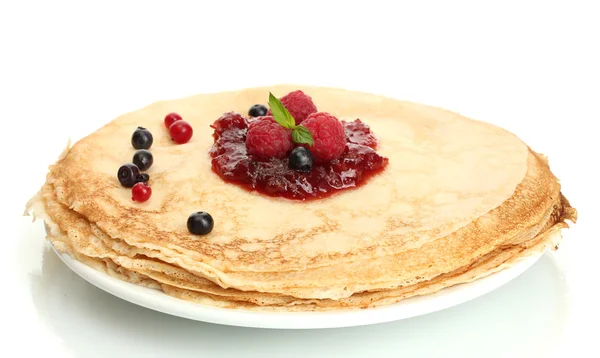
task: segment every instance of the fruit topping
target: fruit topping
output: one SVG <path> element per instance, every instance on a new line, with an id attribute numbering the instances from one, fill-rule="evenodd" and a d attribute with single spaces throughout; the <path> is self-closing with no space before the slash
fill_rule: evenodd
<path id="1" fill-rule="evenodd" d="M 249 190 L 256 190 L 268 195 L 300 200 L 322 198 L 344 189 L 357 187 L 385 168 L 389 159 L 376 153 L 377 141 L 369 126 L 357 119 L 352 122 L 341 121 L 329 113 L 317 111 L 311 99 L 299 90 L 282 97 L 281 101 L 269 93 L 269 115 L 245 119 L 239 114 L 232 112 L 225 113 L 212 124 L 214 143 L 209 153 L 212 158 L 212 170 L 223 179 L 240 185 Z M 293 114 L 293 110 L 302 121 L 297 121 Z"/>
<path id="2" fill-rule="evenodd" d="M 268 111 L 267 107 L 264 105 L 260 104 L 256 104 L 249 108 L 248 115 L 251 117 L 257 117 L 266 116 Z"/>
<path id="3" fill-rule="evenodd" d="M 295 120 L 295 124 L 297 125 L 301 123 L 311 114 L 317 112 L 317 108 L 313 102 L 311 97 L 307 95 L 301 90 L 297 90 L 289 93 L 279 99 L 279 100 L 288 111 Z M 272 113 L 268 113 L 269 115 Z"/>
<path id="4" fill-rule="evenodd" d="M 131 139 L 132 146 L 136 149 L 149 149 L 152 145 L 153 141 L 153 137 L 150 131 L 143 127 L 138 127 L 134 132 Z"/>
<path id="5" fill-rule="evenodd" d="M 372 148 L 376 147 L 377 143 L 376 139 L 371 132 L 370 127 L 364 123 L 359 119 L 357 119 L 353 122 L 349 122 L 345 123 L 345 133 L 349 142 L 364 145 Z"/>
<path id="6" fill-rule="evenodd" d="M 146 173 L 141 173 L 137 178 L 137 182 L 140 183 L 138 182 L 148 183 L 150 179 L 150 176 Z"/>
<path id="7" fill-rule="evenodd" d="M 138 181 L 137 179 L 140 175 L 140 170 L 135 164 L 131 163 L 127 163 L 123 165 L 118 169 L 117 177 L 122 186 L 129 188 L 133 187 Z"/>
<path id="8" fill-rule="evenodd" d="M 214 226 L 214 220 L 210 214 L 202 211 L 194 213 L 189 216 L 187 222 L 187 227 L 190 233 L 197 235 L 205 235 L 211 232 Z"/>
<path id="9" fill-rule="evenodd" d="M 152 194 L 152 190 L 150 186 L 148 186 L 148 184 L 144 182 L 138 182 L 133 186 L 132 191 L 132 200 L 135 201 L 140 202 L 144 202 L 148 200 L 150 198 Z"/>
<path id="10" fill-rule="evenodd" d="M 249 190 L 257 190 L 267 195 L 301 200 L 327 197 L 339 190 L 356 187 L 362 184 L 371 176 L 382 170 L 388 164 L 388 159 L 379 155 L 375 149 L 363 144 L 376 143 L 372 134 L 360 135 L 353 135 L 354 138 L 363 138 L 356 143 L 347 142 L 344 151 L 340 157 L 330 162 L 320 163 L 314 163 L 311 172 L 301 172 L 291 168 L 290 157 L 275 158 L 265 161 L 257 161 L 248 154 L 245 143 L 247 130 L 235 128 L 224 132 L 219 136 L 215 136 L 215 142 L 210 152 L 212 158 L 212 168 L 224 180 L 241 185 Z M 353 123 L 342 122 L 348 133 L 353 134 Z M 296 148 L 306 148 L 300 146 Z"/>
<path id="11" fill-rule="evenodd" d="M 233 129 L 248 129 L 248 122 L 241 114 L 233 112 L 225 113 L 210 126 L 215 130 L 213 136 L 216 140 L 223 132 Z"/>
<path id="12" fill-rule="evenodd" d="M 182 117 L 177 113 L 173 112 L 168 114 L 167 114 L 164 119 L 164 124 L 167 129 L 169 129 L 172 124 L 177 121 L 182 120 Z"/>
<path id="13" fill-rule="evenodd" d="M 153 162 L 153 156 L 151 152 L 147 150 L 143 149 L 141 150 L 136 151 L 133 157 L 133 163 L 138 167 L 140 171 L 144 171 L 148 169 L 152 166 Z"/>
<path id="14" fill-rule="evenodd" d="M 280 158 L 284 158 L 292 148 L 292 139 L 291 130 L 283 127 L 273 119 L 272 115 L 263 117 L 258 117 L 256 121 L 252 122 L 249 126 L 246 138 L 246 145 L 248 153 L 259 159 Z"/>
<path id="15" fill-rule="evenodd" d="M 193 130 L 191 126 L 188 122 L 183 120 L 179 120 L 174 122 L 169 128 L 170 135 L 174 142 L 178 144 L 183 144 L 188 142 L 192 138 L 193 134 Z"/>
<path id="16" fill-rule="evenodd" d="M 342 123 L 335 117 L 328 113 L 322 112 L 318 112 L 310 115 L 303 123 L 303 126 L 307 128 L 312 135 L 314 142 L 311 148 L 312 153 L 318 162 L 328 162 L 341 156 L 346 146 L 346 135 Z"/>
<path id="17" fill-rule="evenodd" d="M 289 168 L 301 172 L 309 172 L 313 169 L 314 160 L 313 156 L 310 150 L 304 147 L 299 146 L 293 149 L 289 156 Z"/>

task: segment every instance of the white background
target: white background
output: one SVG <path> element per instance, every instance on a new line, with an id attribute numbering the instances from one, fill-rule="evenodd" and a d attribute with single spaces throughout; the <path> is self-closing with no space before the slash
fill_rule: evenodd
<path id="1" fill-rule="evenodd" d="M 598 356 L 598 233 L 592 228 L 598 219 L 598 132 L 600 89 L 599 12 L 590 1 L 419 2 L 411 5 L 381 1 L 207 2 L 136 2 L 128 1 L 67 2 L 47 1 L 0 2 L 0 104 L 2 160 L 1 185 L 2 235 L 0 356 L 89 357 L 267 356 L 354 357 L 372 356 L 475 357 Z M 548 255 L 515 281 L 488 295 L 448 310 L 399 322 L 359 328 L 315 331 L 272 331 L 224 327 L 175 318 L 131 305 L 90 286 L 68 270 L 44 243 L 42 225 L 21 217 L 25 204 L 43 182 L 47 166 L 55 160 L 69 138 L 78 139 L 125 111 L 134 110 L 155 100 L 274 83 L 300 83 L 362 90 L 449 108 L 478 119 L 496 123 L 516 133 L 534 149 L 549 156 L 553 171 L 561 180 L 565 194 L 580 213 L 580 222 L 567 233 L 558 255 Z"/>

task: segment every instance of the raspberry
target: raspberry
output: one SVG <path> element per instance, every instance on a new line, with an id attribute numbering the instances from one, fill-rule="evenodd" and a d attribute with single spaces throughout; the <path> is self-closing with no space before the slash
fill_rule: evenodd
<path id="1" fill-rule="evenodd" d="M 335 117 L 328 113 L 322 112 L 318 112 L 310 115 L 302 124 L 311 132 L 314 141 L 313 145 L 310 149 L 316 159 L 321 162 L 328 162 L 341 156 L 344 151 L 346 144 L 346 137 L 342 123 Z"/>
<path id="2" fill-rule="evenodd" d="M 292 145 L 291 130 L 283 127 L 275 121 L 272 116 L 266 116 L 262 117 L 258 117 L 257 120 L 252 122 L 249 127 L 246 139 L 247 152 L 259 158 L 281 158 L 285 156 L 288 151 L 292 149 Z"/>
<path id="3" fill-rule="evenodd" d="M 295 120 L 296 125 L 297 125 L 304 121 L 309 115 L 317 112 L 317 108 L 313 102 L 311 97 L 307 95 L 300 90 L 298 90 L 289 93 L 279 99 L 283 106 L 288 110 Z M 269 109 L 268 115 L 273 115 Z"/>

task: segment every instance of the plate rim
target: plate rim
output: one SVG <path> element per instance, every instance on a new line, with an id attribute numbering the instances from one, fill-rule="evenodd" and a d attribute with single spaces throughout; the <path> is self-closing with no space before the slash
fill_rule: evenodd
<path id="1" fill-rule="evenodd" d="M 544 252 L 538 252 L 523 258 L 512 266 L 473 281 L 445 288 L 433 294 L 411 297 L 394 304 L 364 309 L 347 309 L 331 311 L 293 312 L 269 311 L 254 311 L 239 309 L 231 309 L 200 304 L 170 296 L 159 290 L 145 287 L 121 280 L 91 267 L 73 258 L 67 253 L 61 253 L 51 244 L 54 251 L 68 268 L 90 284 L 118 298 L 148 309 L 170 315 L 208 323 L 251 328 L 290 329 L 317 329 L 350 327 L 397 321 L 436 312 L 465 303 L 498 289 L 519 276 L 532 266 L 543 256 Z"/>

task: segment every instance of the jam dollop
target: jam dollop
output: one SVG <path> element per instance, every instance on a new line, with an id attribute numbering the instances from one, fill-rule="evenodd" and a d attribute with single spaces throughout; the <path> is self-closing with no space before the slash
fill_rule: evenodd
<path id="1" fill-rule="evenodd" d="M 259 160 L 248 154 L 245 142 L 249 123 L 255 119 L 247 119 L 238 114 L 230 112 L 225 114 L 211 126 L 214 130 L 213 136 L 215 141 L 209 153 L 212 158 L 212 170 L 226 181 L 240 185 L 249 190 L 255 190 L 270 196 L 303 200 L 323 198 L 341 190 L 358 187 L 363 184 L 372 176 L 383 170 L 388 165 L 388 159 L 376 153 L 377 141 L 367 124 L 358 119 L 351 122 L 342 121 L 347 141 L 343 155 L 327 163 L 315 163 L 311 172 L 305 173 L 289 168 L 289 161 L 287 157 L 281 159 L 273 158 L 266 160 Z"/>

